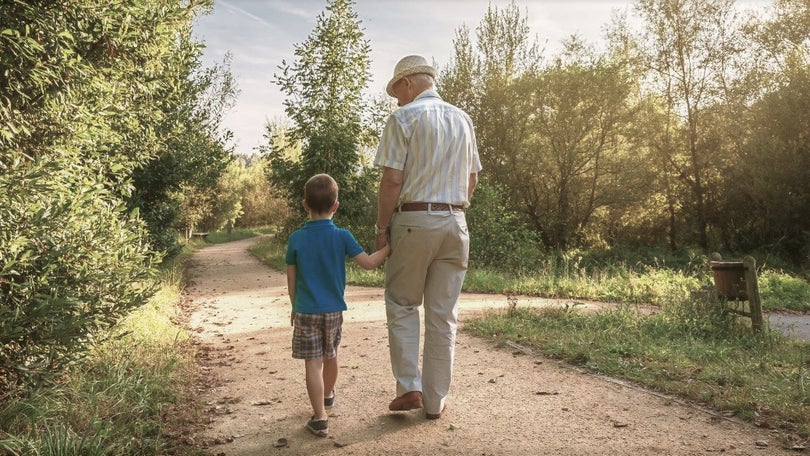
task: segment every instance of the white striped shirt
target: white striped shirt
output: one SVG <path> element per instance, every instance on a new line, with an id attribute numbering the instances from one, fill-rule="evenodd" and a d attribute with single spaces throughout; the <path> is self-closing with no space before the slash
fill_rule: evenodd
<path id="1" fill-rule="evenodd" d="M 472 120 L 464 111 L 442 100 L 435 90 L 425 90 L 410 103 L 397 109 L 389 116 L 379 144 L 374 162 L 375 166 L 392 168 L 403 171 L 403 184 L 398 204 L 409 202 L 433 202 L 469 206 L 468 195 L 469 175 L 482 170 Z"/>

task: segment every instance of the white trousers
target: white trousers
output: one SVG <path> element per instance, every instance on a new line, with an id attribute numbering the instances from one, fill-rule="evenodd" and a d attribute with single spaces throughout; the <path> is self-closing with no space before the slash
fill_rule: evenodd
<path id="1" fill-rule="evenodd" d="M 411 391 L 422 391 L 425 412 L 435 414 L 442 412 L 451 385 L 458 314 L 457 303 L 467 269 L 469 250 L 469 236 L 464 212 L 459 211 L 445 212 L 399 212 L 394 215 L 391 226 L 392 253 L 386 264 L 385 295 L 392 372 L 396 380 L 397 397 Z M 425 336 L 421 371 L 419 365 L 420 333 L 420 307 L 424 302 Z"/>

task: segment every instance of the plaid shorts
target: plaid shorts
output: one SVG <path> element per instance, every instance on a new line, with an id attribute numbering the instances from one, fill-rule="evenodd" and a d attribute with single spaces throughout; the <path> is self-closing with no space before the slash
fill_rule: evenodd
<path id="1" fill-rule="evenodd" d="M 309 359 L 326 358 L 331 359 L 337 357 L 337 348 L 341 340 L 343 312 L 337 312 L 312 314 L 300 313 L 295 313 L 292 343 L 292 357 L 296 359 Z"/>

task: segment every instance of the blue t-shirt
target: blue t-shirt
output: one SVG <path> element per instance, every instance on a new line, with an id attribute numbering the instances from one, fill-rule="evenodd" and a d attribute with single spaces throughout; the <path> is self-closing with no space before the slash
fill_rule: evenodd
<path id="1" fill-rule="evenodd" d="M 353 258 L 364 251 L 351 233 L 347 230 L 336 226 L 331 219 L 310 220 L 301 228 L 292 233 L 289 237 L 285 259 L 287 265 L 296 265 L 296 274 L 294 311 L 300 313 L 326 313 L 348 310 L 344 297 L 346 278 L 346 257 Z"/>

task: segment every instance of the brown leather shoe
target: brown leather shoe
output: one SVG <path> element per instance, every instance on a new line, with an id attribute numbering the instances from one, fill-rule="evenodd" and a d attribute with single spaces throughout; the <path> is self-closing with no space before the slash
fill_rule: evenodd
<path id="1" fill-rule="evenodd" d="M 423 408 L 422 395 L 421 391 L 412 391 L 394 399 L 389 405 L 389 410 L 394 411 L 405 411 L 415 409 Z"/>
<path id="2" fill-rule="evenodd" d="M 442 414 L 446 411 L 447 407 L 446 403 L 441 411 L 437 414 L 426 413 L 425 415 L 427 420 L 433 420 L 441 418 Z"/>

